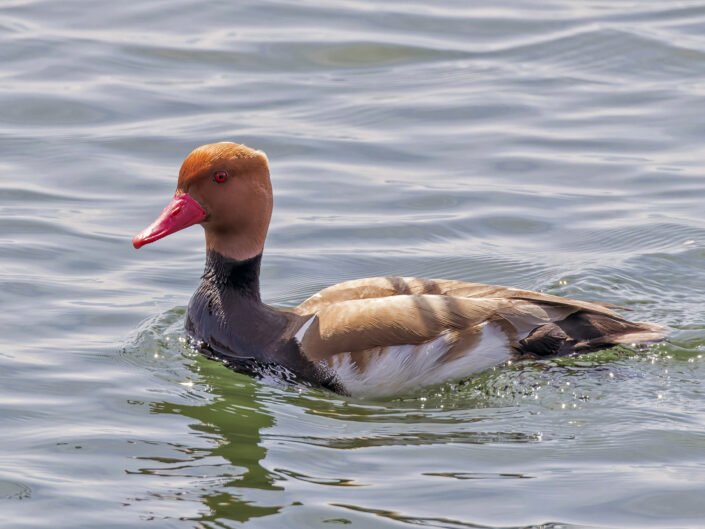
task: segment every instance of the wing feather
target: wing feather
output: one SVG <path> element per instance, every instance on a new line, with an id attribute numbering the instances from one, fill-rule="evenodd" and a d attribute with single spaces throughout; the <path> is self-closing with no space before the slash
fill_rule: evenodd
<path id="1" fill-rule="evenodd" d="M 604 303 L 583 301 L 509 287 L 440 279 L 428 279 L 409 277 L 374 277 L 343 282 L 324 289 L 306 300 L 293 310 L 300 315 L 314 314 L 329 305 L 345 301 L 378 298 L 385 298 L 402 295 L 439 295 L 463 298 L 493 298 L 514 299 L 566 307 L 568 306 L 587 311 L 599 313 L 615 317 L 622 317 L 611 309 L 622 307 Z"/>
<path id="2" fill-rule="evenodd" d="M 568 315 L 578 309 L 558 308 L 525 301 L 499 298 L 480 298 L 472 299 L 430 294 L 426 295 L 400 295 L 383 298 L 372 298 L 342 301 L 326 305 L 317 313 L 300 340 L 305 354 L 312 360 L 321 360 L 338 353 L 362 351 L 378 347 L 421 344 L 435 339 L 444 333 L 468 330 L 488 322 L 497 322 L 512 341 L 516 341 L 537 326 Z"/>
<path id="3" fill-rule="evenodd" d="M 323 290 L 293 309 L 307 323 L 296 334 L 304 353 L 310 360 L 330 362 L 335 355 L 348 353 L 362 360 L 370 352 L 396 346 L 425 344 L 444 336 L 464 335 L 470 337 L 486 324 L 492 323 L 506 336 L 508 344 L 517 351 L 558 351 L 562 354 L 585 348 L 598 348 L 629 341 L 662 339 L 666 332 L 661 326 L 628 321 L 606 305 L 506 287 L 453 281 L 399 277 L 378 277 L 345 282 Z M 456 356 L 460 348 L 452 347 L 448 352 L 448 358 Z M 472 347 L 462 347 L 463 354 L 472 354 Z M 548 327 L 536 332 L 543 326 L 555 323 L 559 328 Z M 552 343 L 564 335 L 562 343 Z"/>

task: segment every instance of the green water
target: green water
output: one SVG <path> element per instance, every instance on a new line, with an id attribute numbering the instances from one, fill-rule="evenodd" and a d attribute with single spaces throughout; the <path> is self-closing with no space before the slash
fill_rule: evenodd
<path id="1" fill-rule="evenodd" d="M 0 522 L 2 528 L 424 527 L 465 528 L 697 528 L 705 526 L 705 148 L 705 2 L 600 1 L 402 2 L 227 1 L 107 2 L 9 0 L 0 4 Z M 466 381 L 395 399 L 368 401 L 246 378 L 197 355 L 184 344 L 183 315 L 203 266 L 203 234 L 196 226 L 136 252 L 129 239 L 155 218 L 171 197 L 181 160 L 198 144 L 234 140 L 268 152 L 275 192 L 275 211 L 263 262 L 262 295 L 268 303 L 289 308 L 329 284 L 361 276 L 410 275 L 502 284 L 626 306 L 631 319 L 657 322 L 672 327 L 671 341 L 644 349 L 620 348 L 576 358 L 506 365 Z"/>

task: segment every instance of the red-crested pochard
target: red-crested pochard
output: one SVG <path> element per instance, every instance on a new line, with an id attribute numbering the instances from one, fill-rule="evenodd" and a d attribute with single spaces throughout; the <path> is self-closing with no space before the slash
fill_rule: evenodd
<path id="1" fill-rule="evenodd" d="M 408 393 L 427 385 L 461 379 L 511 359 L 544 357 L 599 350 L 617 344 L 656 341 L 666 336 L 665 328 L 655 324 L 628 321 L 605 303 L 581 301 L 506 287 L 445 280 L 404 277 L 379 277 L 349 281 L 328 287 L 292 309 L 279 310 L 261 302 L 259 285 L 260 263 L 272 211 L 273 198 L 267 158 L 264 153 L 235 143 L 223 142 L 198 147 L 183 161 L 174 198 L 153 224 L 133 238 L 135 249 L 199 222 L 205 230 L 207 256 L 202 282 L 190 301 L 185 324 L 188 334 L 201 351 L 224 362 L 230 368 L 256 376 L 270 373 L 355 396 L 385 396 Z"/>

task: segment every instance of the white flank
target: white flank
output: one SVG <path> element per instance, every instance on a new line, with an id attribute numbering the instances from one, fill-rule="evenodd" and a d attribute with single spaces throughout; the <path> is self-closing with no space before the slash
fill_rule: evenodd
<path id="1" fill-rule="evenodd" d="M 306 332 L 316 317 L 316 315 L 314 315 L 305 322 L 295 335 L 295 337 L 296 341 L 300 344 Z"/>
<path id="2" fill-rule="evenodd" d="M 433 341 L 419 345 L 407 345 L 391 346 L 383 349 L 371 358 L 363 373 L 347 353 L 334 356 L 332 366 L 340 381 L 351 396 L 362 397 L 385 397 L 412 393 L 423 387 L 464 378 L 499 364 L 511 358 L 508 337 L 494 324 L 483 324 L 482 334 L 479 342 L 470 350 L 451 362 L 440 362 L 439 359 L 448 351 L 452 344 L 445 333 Z"/>

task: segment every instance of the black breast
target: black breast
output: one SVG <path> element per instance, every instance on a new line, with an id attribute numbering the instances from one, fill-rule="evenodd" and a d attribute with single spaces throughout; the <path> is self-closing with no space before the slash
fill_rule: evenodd
<path id="1" fill-rule="evenodd" d="M 192 342 L 201 352 L 212 358 L 220 360 L 233 370 L 258 377 L 268 374 L 287 380 L 303 382 L 345 393 L 330 369 L 317 363 L 312 363 L 305 358 L 293 333 L 301 317 L 291 312 L 277 310 L 261 302 L 259 287 L 259 277 L 261 254 L 248 260 L 240 261 L 225 257 L 217 252 L 209 249 L 201 284 L 190 300 L 185 325 Z"/>

